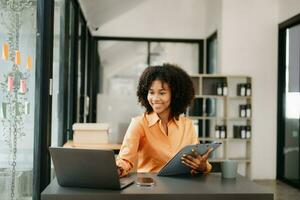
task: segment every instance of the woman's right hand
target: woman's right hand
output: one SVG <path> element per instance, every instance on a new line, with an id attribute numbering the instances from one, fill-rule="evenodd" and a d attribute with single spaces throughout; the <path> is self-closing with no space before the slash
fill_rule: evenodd
<path id="1" fill-rule="evenodd" d="M 209 148 L 203 155 L 200 155 L 194 148 L 190 154 L 184 154 L 181 159 L 182 161 L 182 163 L 191 168 L 191 172 L 192 174 L 196 174 L 201 172 L 205 172 L 208 171 L 207 166 L 207 162 L 209 155 L 213 150 L 213 148 Z"/>
<path id="2" fill-rule="evenodd" d="M 123 172 L 123 168 L 122 168 L 118 166 L 117 167 L 119 177 L 122 177 Z"/>

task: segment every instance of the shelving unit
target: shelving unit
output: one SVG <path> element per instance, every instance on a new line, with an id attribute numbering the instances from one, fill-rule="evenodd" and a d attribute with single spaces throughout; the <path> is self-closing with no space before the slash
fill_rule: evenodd
<path id="1" fill-rule="evenodd" d="M 251 116 L 252 114 L 252 88 L 251 91 L 251 95 L 245 96 L 240 96 L 237 91 L 238 84 L 247 84 L 251 86 L 252 82 L 251 78 L 248 76 L 225 75 L 205 74 L 196 74 L 191 76 L 195 90 L 195 101 L 189 108 L 187 112 L 187 116 L 194 121 L 194 124 L 198 133 L 200 142 L 204 143 L 216 141 L 219 141 L 223 143 L 222 148 L 219 148 L 212 156 L 209 160 L 217 163 L 229 159 L 238 161 L 239 165 L 239 173 L 251 177 L 251 137 L 242 139 L 240 138 L 234 138 L 233 126 L 251 127 L 252 131 L 252 116 L 245 117 L 241 117 L 239 109 L 240 105 L 251 105 Z M 215 138 L 215 126 L 222 126 L 226 127 L 226 138 Z M 227 95 L 218 95 L 216 86 L 221 84 L 227 87 Z"/>

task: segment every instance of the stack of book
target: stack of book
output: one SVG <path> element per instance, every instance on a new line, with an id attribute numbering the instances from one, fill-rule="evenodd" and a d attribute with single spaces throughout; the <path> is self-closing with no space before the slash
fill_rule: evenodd
<path id="1" fill-rule="evenodd" d="M 108 142 L 109 129 L 109 125 L 105 123 L 77 123 L 73 124 L 73 141 L 74 145 L 78 146 L 83 145 L 92 145 L 107 144 Z"/>

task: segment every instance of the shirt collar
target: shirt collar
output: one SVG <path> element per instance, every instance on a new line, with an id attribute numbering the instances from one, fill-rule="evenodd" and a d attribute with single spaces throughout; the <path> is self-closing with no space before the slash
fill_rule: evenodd
<path id="1" fill-rule="evenodd" d="M 148 122 L 148 126 L 150 127 L 152 126 L 160 120 L 159 115 L 158 117 L 157 113 L 153 112 L 149 113 L 144 114 L 146 115 L 146 118 Z M 179 119 L 177 120 L 176 121 L 175 116 L 172 120 L 174 121 L 177 126 L 179 126 Z"/>

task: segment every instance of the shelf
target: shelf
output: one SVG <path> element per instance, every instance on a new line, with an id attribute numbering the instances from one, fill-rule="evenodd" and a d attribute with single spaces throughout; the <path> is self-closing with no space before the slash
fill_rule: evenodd
<path id="1" fill-rule="evenodd" d="M 198 139 L 202 141 L 230 141 L 234 142 L 233 141 L 237 142 L 241 141 L 239 142 L 251 142 L 251 138 L 249 139 L 233 138 L 223 138 L 225 139 L 221 138 L 205 137 L 199 137 Z"/>
<path id="2" fill-rule="evenodd" d="M 201 74 L 200 77 L 207 78 L 227 78 L 227 76 L 226 75 L 214 74 Z"/>
<path id="3" fill-rule="evenodd" d="M 244 75 L 229 75 L 225 77 L 230 78 L 235 78 L 244 79 L 248 79 L 251 77 Z"/>
<path id="4" fill-rule="evenodd" d="M 244 120 L 251 121 L 251 118 L 245 118 L 239 117 L 233 118 L 235 117 L 230 117 L 226 119 L 229 121 L 243 121 Z"/>
<path id="5" fill-rule="evenodd" d="M 228 160 L 235 160 L 239 162 L 239 163 L 243 162 L 247 163 L 251 163 L 251 159 L 246 157 L 238 157 L 236 158 L 228 158 Z"/>
<path id="6" fill-rule="evenodd" d="M 202 141 L 223 141 L 228 140 L 226 138 L 222 139 L 223 138 L 218 138 L 204 137 L 199 137 L 198 139 Z"/>
<path id="7" fill-rule="evenodd" d="M 237 138 L 229 138 L 226 140 L 231 141 L 235 141 L 233 142 L 237 141 L 246 142 L 251 142 L 251 138 L 247 139 Z"/>
<path id="8" fill-rule="evenodd" d="M 217 98 L 224 99 L 226 98 L 232 100 L 249 100 L 253 97 L 249 96 L 231 96 L 215 95 L 195 95 L 195 98 Z"/>
<path id="9" fill-rule="evenodd" d="M 205 77 L 212 78 L 241 78 L 246 79 L 251 77 L 244 75 L 228 75 L 212 74 L 193 74 L 195 75 L 191 75 L 191 77 L 202 77 L 207 78 Z"/>
<path id="10" fill-rule="evenodd" d="M 221 162 L 227 160 L 223 158 L 209 158 L 208 161 L 211 162 Z"/>
<path id="11" fill-rule="evenodd" d="M 188 116 L 189 119 L 194 120 L 226 120 L 226 118 L 222 117 L 210 117 L 196 116 Z"/>
<path id="12" fill-rule="evenodd" d="M 195 95 L 195 98 L 215 98 L 222 99 L 226 98 L 226 96 L 218 95 Z"/>
<path id="13" fill-rule="evenodd" d="M 233 100 L 242 100 L 246 99 L 247 100 L 253 98 L 250 96 L 227 96 L 228 99 Z"/>
<path id="14" fill-rule="evenodd" d="M 201 76 L 201 74 L 190 74 L 188 75 L 192 78 L 200 78 Z"/>
<path id="15" fill-rule="evenodd" d="M 202 143 L 222 142 L 222 148 L 220 148 L 220 154 L 213 154 L 214 156 L 208 161 L 219 163 L 228 160 L 235 160 L 239 163 L 245 165 L 245 176 L 249 176 L 252 169 L 248 170 L 251 163 L 251 154 L 252 138 L 245 139 L 239 138 L 233 138 L 234 134 L 230 134 L 234 131 L 233 125 L 240 126 L 252 126 L 252 110 L 250 117 L 240 117 L 240 104 L 252 104 L 253 90 L 251 90 L 251 95 L 247 96 L 239 96 L 238 89 L 240 84 L 244 84 L 248 83 L 252 85 L 252 78 L 246 75 L 235 75 L 213 74 L 193 74 L 191 76 L 195 91 L 194 101 L 187 113 L 188 113 L 187 117 L 194 121 L 194 126 L 198 128 L 199 134 L 198 140 Z M 228 138 L 215 138 L 215 134 L 214 130 L 216 125 L 226 125 Z M 219 94 L 223 94 L 224 87 L 227 87 L 226 95 L 216 95 Z M 201 134 L 208 132 L 210 135 Z M 239 154 L 245 151 L 245 154 Z M 222 91 L 219 90 L 221 86 Z"/>
<path id="16" fill-rule="evenodd" d="M 240 157 L 242 158 L 231 158 L 227 159 L 221 158 L 209 158 L 208 161 L 211 162 L 220 162 L 228 160 L 235 160 L 240 163 L 251 163 L 251 160 L 250 159 L 245 157 Z"/>
<path id="17" fill-rule="evenodd" d="M 236 117 L 238 118 L 229 117 L 231 118 L 219 117 L 213 117 L 197 116 L 188 116 L 189 119 L 194 120 L 221 120 L 226 121 L 224 120 L 233 121 L 242 121 L 244 120 L 251 121 L 251 118 L 242 118 Z"/>

